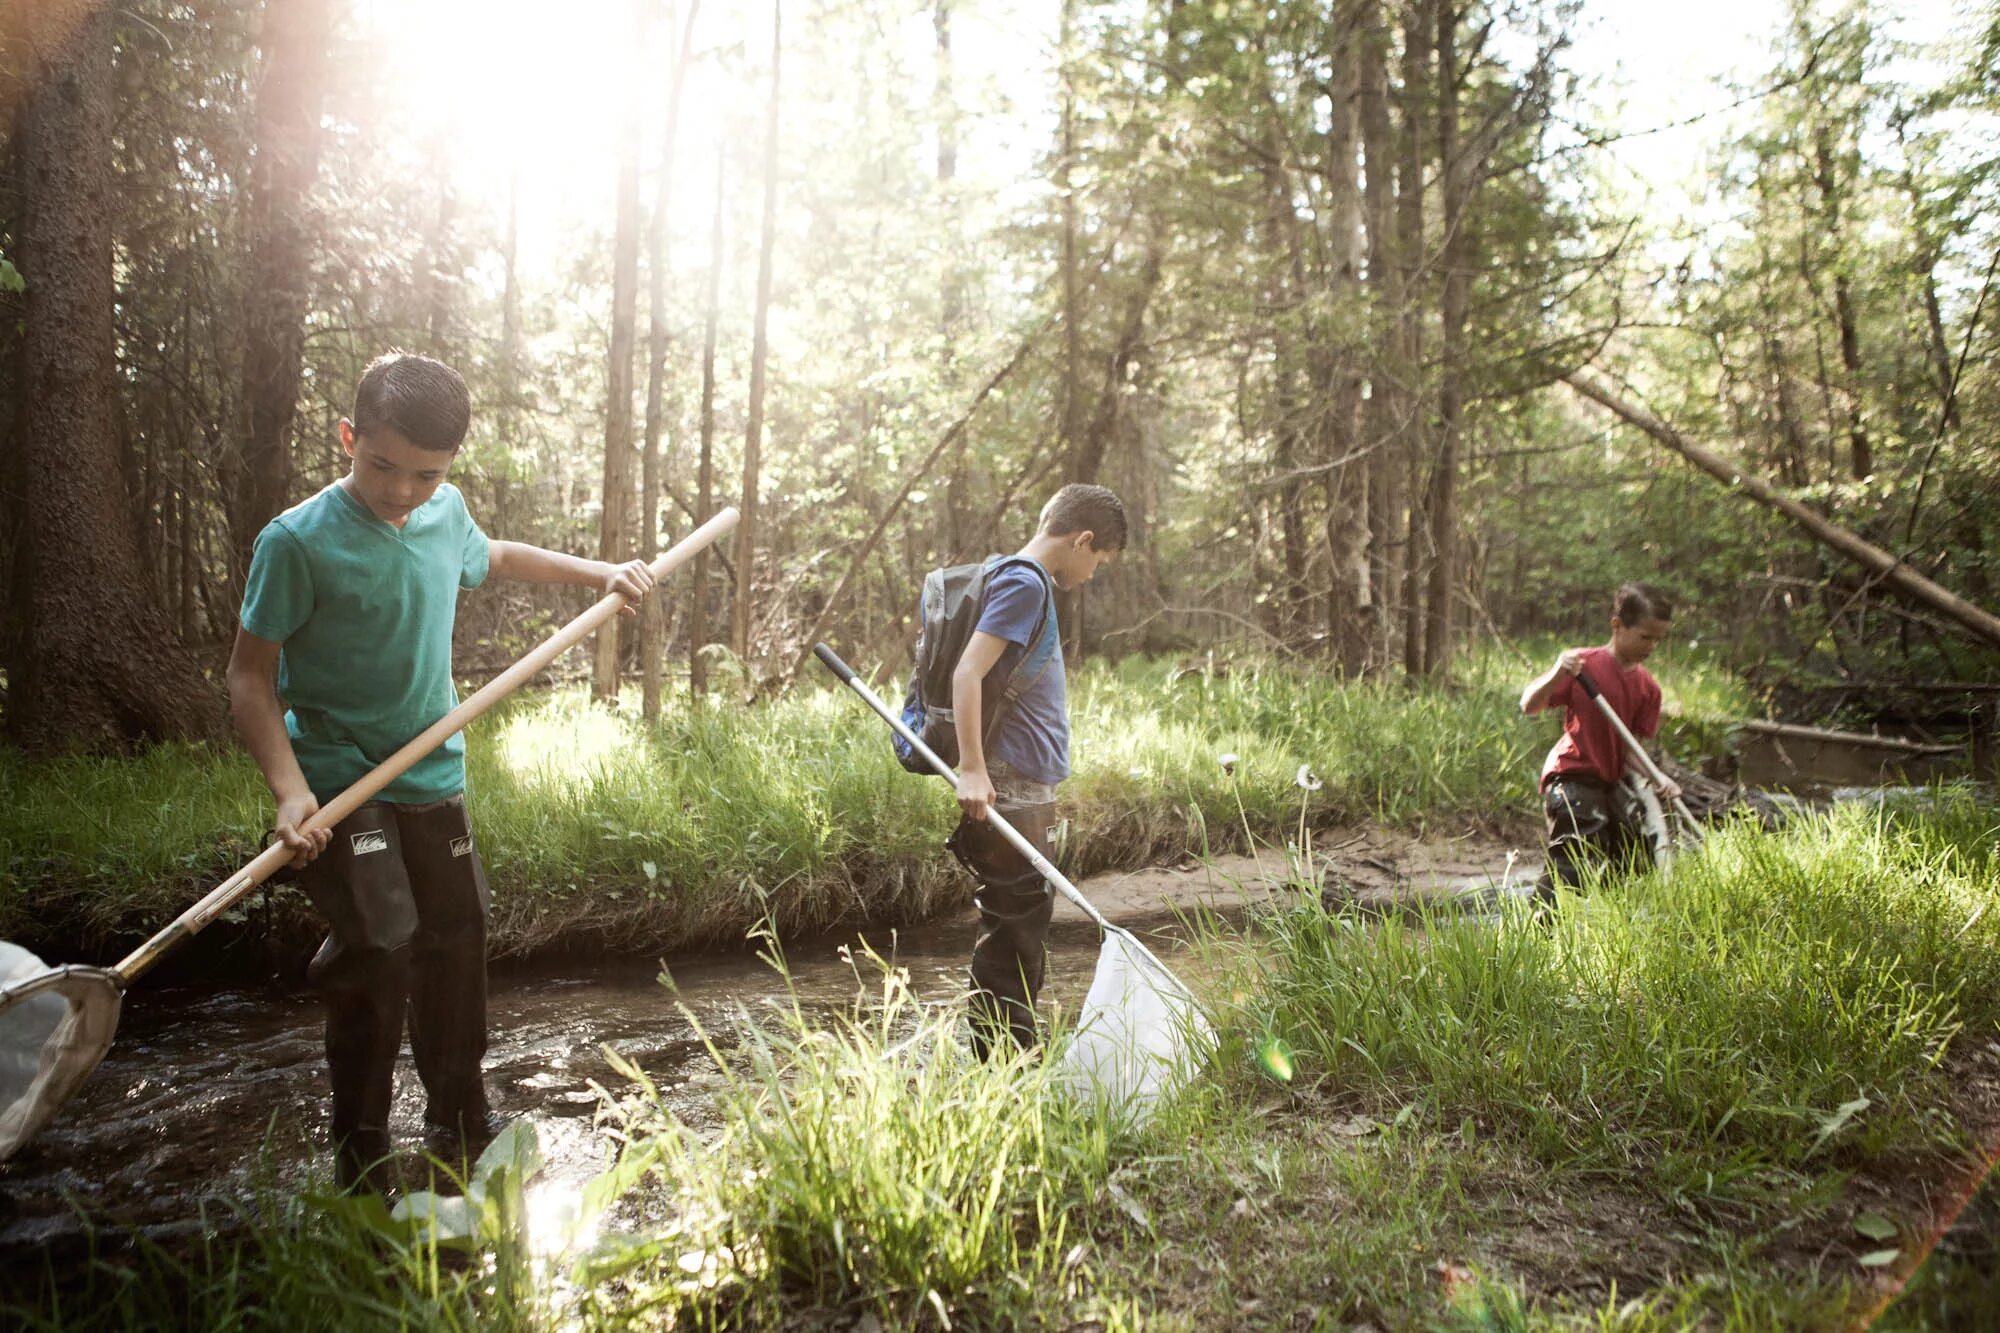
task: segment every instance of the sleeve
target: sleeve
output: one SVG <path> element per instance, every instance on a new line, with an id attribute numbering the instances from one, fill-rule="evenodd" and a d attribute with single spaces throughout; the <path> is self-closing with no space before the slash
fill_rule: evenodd
<path id="1" fill-rule="evenodd" d="M 986 599 L 976 629 L 1025 647 L 1033 637 L 1042 613 L 1044 596 L 1041 580 L 1033 571 L 1016 567 L 1010 567 L 999 572 L 988 585 Z"/>
<path id="2" fill-rule="evenodd" d="M 1544 709 L 1559 707 L 1566 709 L 1574 708 L 1578 690 L 1575 677 L 1560 672 L 1554 688 L 1543 705 Z"/>
<path id="3" fill-rule="evenodd" d="M 254 545 L 240 616 L 242 629 L 258 638 L 277 643 L 284 643 L 307 621 L 315 606 L 310 568 L 303 548 L 292 534 L 275 521 L 263 528 Z"/>
<path id="4" fill-rule="evenodd" d="M 490 560 L 490 542 L 465 506 L 461 495 L 460 508 L 464 521 L 460 585 L 463 590 L 475 589 L 483 583 L 488 575 Z"/>
<path id="5" fill-rule="evenodd" d="M 1659 730 L 1662 706 L 1662 691 L 1656 680 L 1649 676 L 1644 682 L 1630 725 L 1636 736 L 1649 739 L 1655 737 Z"/>

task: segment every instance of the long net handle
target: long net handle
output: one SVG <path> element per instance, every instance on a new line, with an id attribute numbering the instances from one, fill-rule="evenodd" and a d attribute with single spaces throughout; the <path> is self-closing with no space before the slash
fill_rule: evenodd
<path id="1" fill-rule="evenodd" d="M 1586 670 L 1579 670 L 1577 677 L 1580 686 L 1602 712 L 1628 749 L 1633 758 L 1657 788 L 1665 789 L 1671 782 L 1654 762 L 1612 706 L 1601 694 Z M 1705 832 L 1679 795 L 1671 799 L 1675 809 L 1698 842 L 1705 842 Z"/>
<path id="2" fill-rule="evenodd" d="M 628 599 L 616 592 L 607 594 L 320 809 L 300 826 L 303 833 L 333 828 L 420 760 L 545 668 L 554 659 L 599 628 L 628 604 Z M 293 851 L 282 842 L 271 845 L 120 962 L 112 971 L 127 986 L 182 939 L 196 933 L 291 860 Z M 740 514 L 728 506 L 648 565 L 655 581 L 661 581 L 738 524 Z"/>
<path id="3" fill-rule="evenodd" d="M 1186 986 L 1132 933 L 1108 921 L 1030 840 L 1010 825 L 996 810 L 989 807 L 986 820 L 1017 850 L 1068 900 L 1078 907 L 1101 931 L 1121 937 L 1183 995 L 1191 995 Z M 955 784 L 958 778 L 954 770 L 903 723 L 902 719 L 824 642 L 816 644 L 813 652 L 830 671 L 859 696 L 944 779 Z"/>

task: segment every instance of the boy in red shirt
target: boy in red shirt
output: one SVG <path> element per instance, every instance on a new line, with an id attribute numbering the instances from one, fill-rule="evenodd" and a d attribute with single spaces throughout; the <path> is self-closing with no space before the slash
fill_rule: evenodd
<path id="1" fill-rule="evenodd" d="M 1526 686 L 1519 705 L 1526 715 L 1554 706 L 1565 709 L 1564 732 L 1545 760 L 1541 780 L 1547 831 L 1547 866 L 1535 890 L 1538 901 L 1551 900 L 1557 883 L 1576 888 L 1582 880 L 1581 864 L 1594 857 L 1608 858 L 1615 866 L 1647 861 L 1651 853 L 1639 830 L 1639 809 L 1621 783 L 1629 760 L 1619 736 L 1576 681 L 1586 671 L 1600 693 L 1636 737 L 1651 738 L 1658 732 L 1662 694 L 1657 680 L 1641 665 L 1670 630 L 1671 599 L 1651 585 L 1632 583 L 1618 589 L 1608 645 L 1564 650 L 1553 667 Z M 1671 782 L 1661 792 L 1669 801 L 1680 792 Z"/>

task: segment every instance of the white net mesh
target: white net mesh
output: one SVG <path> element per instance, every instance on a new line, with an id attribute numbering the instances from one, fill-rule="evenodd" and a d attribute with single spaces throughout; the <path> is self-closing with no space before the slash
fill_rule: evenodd
<path id="1" fill-rule="evenodd" d="M 46 1123 L 97 1065 L 113 1039 L 119 1014 L 121 993 L 111 974 L 94 968 L 74 967 L 50 969 L 31 952 L 0 940 L 0 1161 L 5 1161 Z"/>
<path id="2" fill-rule="evenodd" d="M 1197 1069 L 1214 1045 L 1214 1034 L 1189 993 L 1124 933 L 1107 933 L 1075 1033 L 1061 1054 L 1063 1068 L 1073 1089 L 1143 1117 L 1163 1093 Z"/>

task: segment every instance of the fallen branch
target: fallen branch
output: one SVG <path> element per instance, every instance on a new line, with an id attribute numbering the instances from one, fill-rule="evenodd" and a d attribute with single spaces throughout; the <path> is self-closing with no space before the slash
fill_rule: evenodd
<path id="1" fill-rule="evenodd" d="M 1901 738 L 1752 719 L 1736 724 L 1743 730 L 1759 734 L 1805 741 L 1834 743 L 1885 750 L 1912 755 L 1929 755 L 1953 753 L 1964 749 L 1960 744 L 1918 743 Z"/>
<path id="2" fill-rule="evenodd" d="M 1814 539 L 1870 570 L 1886 585 L 1941 614 L 1989 646 L 2000 647 L 2000 618 L 1961 598 L 1915 571 L 1897 556 L 1828 521 L 1819 514 L 1719 456 L 1685 439 L 1676 430 L 1578 372 L 1564 377 L 1564 382 L 1583 396 L 1603 406 L 1731 488 L 1788 517 Z"/>

